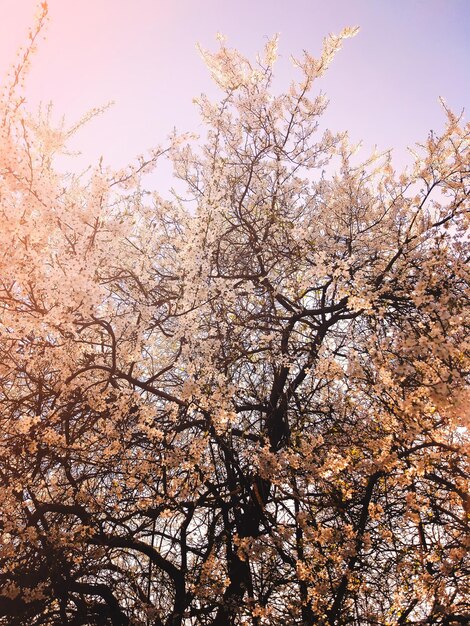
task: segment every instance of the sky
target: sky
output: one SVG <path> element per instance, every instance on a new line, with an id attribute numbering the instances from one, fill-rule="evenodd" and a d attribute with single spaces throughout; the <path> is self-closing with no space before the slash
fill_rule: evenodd
<path id="1" fill-rule="evenodd" d="M 323 37 L 348 25 L 361 27 L 360 34 L 346 44 L 316 88 L 326 93 L 331 102 L 323 123 L 333 131 L 348 130 L 353 141 L 364 140 L 364 151 L 375 145 L 381 150 L 393 148 L 397 164 L 406 163 L 406 147 L 426 138 L 429 131 L 442 129 L 444 118 L 438 99 L 441 95 L 454 111 L 460 112 L 470 101 L 470 0 L 79 0 L 49 0 L 49 23 L 34 59 L 25 90 L 29 108 L 34 110 L 40 102 L 53 102 L 57 119 L 64 115 L 71 124 L 90 108 L 115 101 L 102 117 L 95 119 L 74 138 L 72 148 L 83 151 L 79 163 L 96 163 L 100 156 L 113 167 L 122 167 L 147 149 L 163 144 L 175 126 L 180 131 L 202 131 L 192 99 L 201 93 L 216 94 L 195 44 L 215 50 L 217 32 L 227 35 L 228 44 L 253 57 L 273 33 L 280 33 L 277 85 L 286 87 L 295 73 L 289 55 L 299 56 L 303 49 L 318 55 Z M 4 76 L 20 45 L 24 43 L 37 6 L 36 0 L 0 0 L 0 76 Z"/>

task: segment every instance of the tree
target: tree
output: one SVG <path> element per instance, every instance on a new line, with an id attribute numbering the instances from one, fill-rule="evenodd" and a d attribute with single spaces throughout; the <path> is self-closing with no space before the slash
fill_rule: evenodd
<path id="1" fill-rule="evenodd" d="M 468 434 L 465 418 L 469 364 L 468 281 L 469 130 L 445 105 L 446 129 L 417 148 L 412 168 L 396 175 L 388 153 L 359 164 L 345 134 L 319 133 L 318 122 L 327 102 L 311 90 L 351 30 L 326 38 L 319 60 L 306 54 L 295 62 L 301 77 L 279 96 L 271 86 L 278 39 L 271 39 L 255 65 L 221 41 L 217 53 L 201 52 L 223 96 L 220 102 L 197 100 L 208 135 L 200 141 L 182 135 L 125 170 L 112 172 L 101 163 L 85 176 L 59 174 L 53 161 L 75 129 L 53 128 L 47 115 L 31 117 L 18 93 L 31 48 L 27 49 L 1 101 L 0 199 L 2 215 L 0 275 L 0 512 L 0 625 L 93 625 L 358 625 L 465 624 L 469 618 L 468 501 Z M 144 176 L 160 158 L 171 158 L 178 187 L 169 201 L 144 191 Z"/>

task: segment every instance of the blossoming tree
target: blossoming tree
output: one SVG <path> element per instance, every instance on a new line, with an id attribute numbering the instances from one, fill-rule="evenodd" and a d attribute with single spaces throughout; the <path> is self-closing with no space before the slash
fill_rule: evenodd
<path id="1" fill-rule="evenodd" d="M 85 177 L 60 174 L 53 162 L 74 129 L 54 128 L 46 116 L 28 115 L 18 89 L 32 49 L 27 48 L 0 102 L 0 625 L 54 625 L 255 626 L 465 624 L 469 618 L 468 528 L 466 394 L 469 367 L 468 274 L 469 129 L 446 107 L 446 130 L 417 147 L 413 167 L 398 176 L 386 154 L 359 163 L 345 135 L 318 131 L 319 119 L 327 103 L 313 89 L 351 29 L 326 39 L 319 60 L 307 54 L 295 61 L 299 77 L 280 95 L 271 88 L 277 41 L 274 37 L 254 64 L 221 41 L 217 52 L 201 52 L 223 96 L 215 103 L 202 96 L 197 102 L 208 133 L 204 138 L 178 137 L 127 169 L 113 173 L 101 163 Z M 144 192 L 144 176 L 160 157 L 172 159 L 178 191 L 169 200 Z"/>

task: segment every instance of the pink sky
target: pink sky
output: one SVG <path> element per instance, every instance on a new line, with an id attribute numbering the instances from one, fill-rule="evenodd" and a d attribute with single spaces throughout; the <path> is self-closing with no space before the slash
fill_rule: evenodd
<path id="1" fill-rule="evenodd" d="M 104 116 L 92 122 L 74 141 L 74 146 L 83 150 L 83 161 L 94 163 L 101 154 L 113 166 L 124 165 L 136 155 L 157 144 L 161 144 L 175 125 L 181 131 L 198 129 L 198 121 L 192 98 L 203 91 L 211 93 L 210 79 L 195 48 L 196 41 L 207 47 L 216 47 L 215 34 L 219 31 L 226 35 L 230 44 L 251 55 L 262 47 L 267 36 L 280 32 L 279 84 L 287 85 L 294 71 L 289 61 L 289 54 L 298 54 L 304 49 L 318 53 L 324 34 L 339 31 L 344 25 L 359 25 L 362 31 L 354 40 L 348 40 L 326 76 L 317 85 L 329 95 L 331 104 L 324 123 L 333 130 L 348 129 L 353 140 L 364 139 L 367 146 L 377 144 L 380 149 L 394 147 L 398 159 L 402 161 L 406 145 L 425 138 L 429 129 L 440 130 L 444 119 L 437 98 L 442 95 L 454 110 L 460 111 L 469 102 L 470 20 L 470 2 L 462 0 L 280 0 L 81 0 L 49 0 L 50 19 L 46 34 L 35 57 L 27 85 L 29 107 L 35 107 L 40 100 L 54 102 L 57 117 L 64 115 L 71 123 L 90 108 L 114 100 L 116 104 Z M 0 0 L 0 70 L 2 74 L 14 58 L 17 47 L 25 40 L 37 4 L 36 0 Z"/>

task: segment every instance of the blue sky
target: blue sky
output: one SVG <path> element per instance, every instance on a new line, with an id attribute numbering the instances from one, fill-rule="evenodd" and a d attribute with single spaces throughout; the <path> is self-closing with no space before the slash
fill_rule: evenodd
<path id="1" fill-rule="evenodd" d="M 175 125 L 180 130 L 198 130 L 198 121 L 192 98 L 202 92 L 212 92 L 211 82 L 195 47 L 197 42 L 208 48 L 216 46 L 215 36 L 218 31 L 226 35 L 230 44 L 253 56 L 263 45 L 267 37 L 277 32 L 281 34 L 278 84 L 287 86 L 294 72 L 288 57 L 304 50 L 319 52 L 323 36 L 330 32 L 338 32 L 344 25 L 359 25 L 362 29 L 356 38 L 348 40 L 318 88 L 326 92 L 331 102 L 324 123 L 333 130 L 348 129 L 354 142 L 363 138 L 366 147 L 376 144 L 381 149 L 394 148 L 398 163 L 405 159 L 405 147 L 425 138 L 430 129 L 440 130 L 444 118 L 437 99 L 442 95 L 453 110 L 461 111 L 470 101 L 470 2 L 466 0 L 258 0 L 230 2 L 217 0 L 49 0 L 50 18 L 45 40 L 40 44 L 27 85 L 29 107 L 34 108 L 40 100 L 54 102 L 57 116 L 64 114 L 72 122 L 89 108 L 114 100 L 115 104 L 104 116 L 95 120 L 76 137 L 73 147 L 83 150 L 82 162 L 95 162 L 102 154 L 111 165 L 122 166 L 136 154 L 164 141 Z M 34 0 L 0 0 L 0 69 L 4 71 L 26 34 L 37 4 Z"/>

